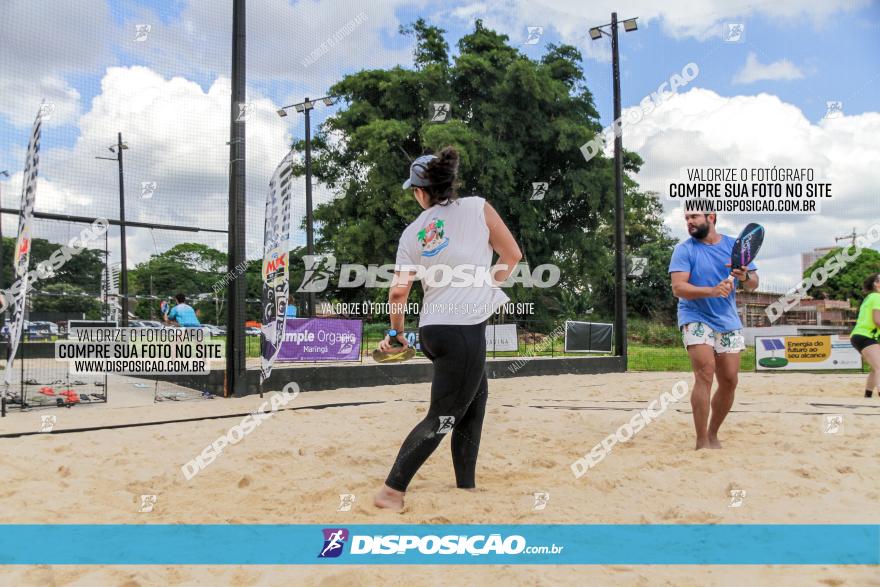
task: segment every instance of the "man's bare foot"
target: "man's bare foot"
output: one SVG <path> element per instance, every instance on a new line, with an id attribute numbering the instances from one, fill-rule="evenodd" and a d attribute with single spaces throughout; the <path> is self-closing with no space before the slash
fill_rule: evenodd
<path id="1" fill-rule="evenodd" d="M 479 492 L 479 489 L 475 487 L 473 488 L 465 488 L 459 487 L 457 488 L 463 490 L 468 491 L 474 493 Z"/>
<path id="2" fill-rule="evenodd" d="M 711 448 L 710 443 L 708 439 L 700 439 L 698 438 L 696 442 L 695 450 L 705 449 L 707 448 Z"/>
<path id="3" fill-rule="evenodd" d="M 404 497 L 405 493 L 393 489 L 384 484 L 374 498 L 374 505 L 379 508 L 389 509 L 400 512 L 404 506 Z"/>
<path id="4" fill-rule="evenodd" d="M 714 449 L 720 449 L 723 447 L 718 439 L 717 436 L 710 436 L 709 439 L 709 448 Z"/>

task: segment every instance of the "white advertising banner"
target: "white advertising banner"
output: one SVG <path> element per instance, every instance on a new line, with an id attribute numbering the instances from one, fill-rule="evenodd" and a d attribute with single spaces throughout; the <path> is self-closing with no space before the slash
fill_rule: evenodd
<path id="1" fill-rule="evenodd" d="M 500 324 L 498 325 L 487 325 L 486 330 L 487 352 L 496 351 L 518 351 L 517 329 L 515 324 Z"/>
<path id="2" fill-rule="evenodd" d="M 860 353 L 853 348 L 848 335 L 819 335 L 815 336 L 755 336 L 756 358 L 756 370 L 762 371 L 797 370 L 849 370 L 862 368 L 862 359 Z"/>

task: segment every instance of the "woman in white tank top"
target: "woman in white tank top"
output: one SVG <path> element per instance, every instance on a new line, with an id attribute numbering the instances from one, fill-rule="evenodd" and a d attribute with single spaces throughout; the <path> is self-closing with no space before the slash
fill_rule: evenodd
<path id="1" fill-rule="evenodd" d="M 485 325 L 492 313 L 508 299 L 499 287 L 511 274 L 522 255 L 514 237 L 492 206 L 480 197 L 457 198 L 458 153 L 449 146 L 437 155 L 425 155 L 413 162 L 404 189 L 412 188 L 414 196 L 424 211 L 402 233 L 397 254 L 395 278 L 389 293 L 391 327 L 379 347 L 384 353 L 392 350 L 392 337 L 406 348 L 403 311 L 414 280 L 422 280 L 424 299 L 419 322 L 419 337 L 422 350 L 434 365 L 430 407 L 425 417 L 412 430 L 405 440 L 385 484 L 375 497 L 375 506 L 401 510 L 405 492 L 414 475 L 447 434 L 451 435 L 451 446 L 457 486 L 463 489 L 475 489 L 475 469 L 488 391 L 485 369 Z M 499 255 L 498 265 L 491 267 L 493 251 Z"/>

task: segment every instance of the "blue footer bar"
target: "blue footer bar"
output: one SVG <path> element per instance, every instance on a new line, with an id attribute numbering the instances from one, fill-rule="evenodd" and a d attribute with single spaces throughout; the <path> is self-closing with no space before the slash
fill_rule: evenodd
<path id="1" fill-rule="evenodd" d="M 727 564 L 736 565 L 775 564 L 849 564 L 880 565 L 880 525 L 344 525 L 143 525 L 0 525 L 0 564 L 559 564 Z"/>

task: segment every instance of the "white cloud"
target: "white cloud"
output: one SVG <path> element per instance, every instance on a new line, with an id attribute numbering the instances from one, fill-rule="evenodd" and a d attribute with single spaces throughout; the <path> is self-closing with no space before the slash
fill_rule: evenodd
<path id="1" fill-rule="evenodd" d="M 124 153 L 127 220 L 223 229 L 227 226 L 228 185 L 230 81 L 220 77 L 205 91 L 197 84 L 179 77 L 167 79 L 146 67 L 110 67 L 101 82 L 101 93 L 93 99 L 89 111 L 78 119 L 80 135 L 71 149 L 57 148 L 43 151 L 36 205 L 38 211 L 62 212 L 73 215 L 118 217 L 118 186 L 115 162 L 95 160 L 95 156 L 113 157 L 107 146 L 115 144 L 118 130 L 129 147 Z M 275 112 L 278 106 L 265 97 L 252 93 L 254 112 L 246 124 L 248 254 L 254 258 L 262 246 L 262 222 L 269 178 L 287 151 L 286 128 Z M 157 250 L 161 251 L 180 241 L 202 242 L 225 251 L 226 235 L 214 234 L 175 233 L 132 228 L 128 232 L 130 263 L 142 261 Z M 38 220 L 36 236 L 58 241 L 70 226 Z M 3 184 L 5 204 L 17 205 L 21 184 L 20 171 Z M 143 181 L 155 181 L 159 186 L 151 199 L 140 199 Z M 3 230 L 12 235 L 17 228 L 7 218 Z"/>
<path id="2" fill-rule="evenodd" d="M 804 77 L 803 72 L 796 66 L 785 58 L 768 64 L 763 64 L 759 62 L 757 56 L 754 52 L 750 52 L 742 69 L 733 77 L 733 84 L 747 84 L 759 81 L 772 80 L 787 80 L 800 79 Z"/>
<path id="3" fill-rule="evenodd" d="M 42 99 L 55 105 L 55 113 L 46 123 L 48 127 L 72 122 L 80 111 L 80 93 L 65 79 L 68 74 L 89 73 L 113 60 L 109 48 L 117 30 L 111 21 L 108 4 L 103 0 L 87 0 L 53 3 L 50 9 L 46 4 L 29 0 L 5 0 L 3 4 L 0 32 L 2 43 L 2 56 L 0 60 L 0 115 L 15 125 L 23 127 L 32 124 Z"/>
<path id="4" fill-rule="evenodd" d="M 674 38 L 721 39 L 723 23 L 736 22 L 747 24 L 750 18 L 763 17 L 779 21 L 792 21 L 798 18 L 804 18 L 817 28 L 821 27 L 831 14 L 842 11 L 851 11 L 870 4 L 870 0 L 776 0 L 772 2 L 756 3 L 752 0 L 668 0 L 661 2 L 650 0 L 630 0 L 624 9 L 615 0 L 599 0 L 588 2 L 577 0 L 512 0 L 488 3 L 480 1 L 467 3 L 455 10 L 451 16 L 462 19 L 483 18 L 487 26 L 509 35 L 514 42 L 524 37 L 527 26 L 554 27 L 564 41 L 578 47 L 588 56 L 601 60 L 610 59 L 606 42 L 591 42 L 587 34 L 590 27 L 609 23 L 612 11 L 618 11 L 620 18 L 639 17 L 639 27 L 660 25 L 665 33 Z"/>
<path id="5" fill-rule="evenodd" d="M 412 49 L 408 47 L 388 49 L 382 39 L 397 35 L 398 20 L 395 12 L 402 4 L 413 8 L 413 3 L 402 0 L 362 3 L 335 0 L 327 2 L 304 0 L 293 3 L 286 0 L 249 0 L 247 19 L 247 72 L 250 85 L 283 81 L 304 95 L 323 96 L 330 85 L 340 79 L 340 72 L 382 67 L 411 62 Z M 231 66 L 230 42 L 232 31 L 231 3 L 218 3 L 213 0 L 190 0 L 177 20 L 166 23 L 157 15 L 144 11 L 126 20 L 126 29 L 133 31 L 136 23 L 152 23 L 152 29 L 146 42 L 127 43 L 125 48 L 132 58 L 165 75 L 184 75 L 192 79 L 206 75 L 213 79 L 220 75 L 229 75 Z M 320 49 L 324 42 L 330 49 L 313 63 L 302 64 L 312 52 Z M 357 22 L 346 35 L 334 36 L 353 20 Z"/>
<path id="6" fill-rule="evenodd" d="M 679 179 L 680 168 L 687 166 L 786 167 L 815 169 L 815 182 L 832 183 L 832 198 L 822 201 L 820 215 L 720 215 L 719 229 L 735 235 L 746 222 L 755 221 L 763 223 L 769 233 L 760 257 L 763 272 L 782 282 L 793 283 L 799 278 L 800 252 L 817 247 L 834 245 L 834 237 L 848 233 L 854 227 L 863 232 L 876 221 L 880 198 L 876 186 L 880 184 L 880 112 L 822 120 L 819 124 L 812 124 L 798 108 L 771 95 L 725 97 L 704 89 L 693 89 L 668 100 L 635 125 L 623 127 L 624 147 L 639 153 L 646 162 L 637 178 L 642 188 L 658 191 L 664 203 L 666 221 L 676 238 L 683 239 L 686 235 L 678 206 L 666 198 L 669 183 Z"/>
<path id="7" fill-rule="evenodd" d="M 34 76 L 0 75 L 0 96 L 5 97 L 0 102 L 0 115 L 5 116 L 14 126 L 25 127 L 32 125 L 43 101 L 53 109 L 51 116 L 44 116 L 44 124 L 48 127 L 74 122 L 80 110 L 80 93 L 62 78 L 56 75 L 48 75 L 41 77 Z"/>

